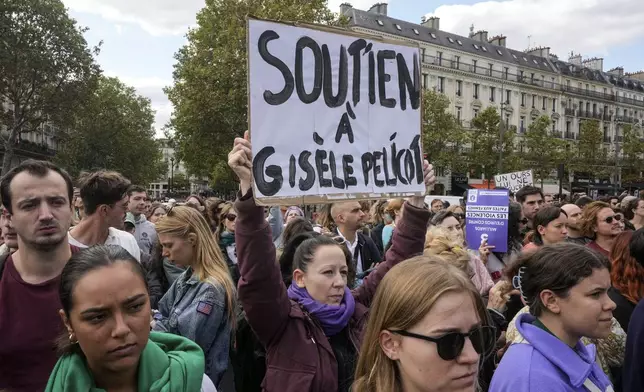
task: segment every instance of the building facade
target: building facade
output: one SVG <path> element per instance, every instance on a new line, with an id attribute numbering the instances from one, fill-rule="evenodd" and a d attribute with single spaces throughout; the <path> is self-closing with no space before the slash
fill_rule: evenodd
<path id="1" fill-rule="evenodd" d="M 440 19 L 436 17 L 422 18 L 420 25 L 387 16 L 387 4 L 379 3 L 367 11 L 355 9 L 348 4 L 341 5 L 341 13 L 348 18 L 350 27 L 355 31 L 390 39 L 408 41 L 420 46 L 422 61 L 422 86 L 447 95 L 451 102 L 451 111 L 466 129 L 480 111 L 492 106 L 497 108 L 506 127 L 517 127 L 517 150 L 524 151 L 522 138 L 531 122 L 545 114 L 552 120 L 552 131 L 554 135 L 571 143 L 578 140 L 582 122 L 588 119 L 598 120 L 604 133 L 604 153 L 619 158 L 624 124 L 631 124 L 641 131 L 644 114 L 644 72 L 626 75 L 621 68 L 604 71 L 602 58 L 582 60 L 582 56 L 572 54 L 567 62 L 550 53 L 550 48 L 541 47 L 520 51 L 506 47 L 506 36 L 488 37 L 488 31 L 474 31 L 473 25 L 467 38 L 440 30 Z M 453 185 L 449 171 L 443 170 L 438 180 L 447 192 Z M 612 181 L 619 181 L 618 175 Z"/>
<path id="2" fill-rule="evenodd" d="M 59 139 L 57 135 L 58 131 L 54 125 L 50 123 L 44 123 L 32 132 L 24 132 L 19 135 L 17 144 L 15 146 L 12 167 L 19 165 L 23 161 L 28 159 L 51 160 L 54 156 L 59 147 Z M 0 124 L 0 134 L 4 140 L 9 136 L 9 132 L 7 128 L 4 124 Z M 0 143 L 0 171 L 4 156 L 4 143 Z M 11 109 L 9 103 L 3 102 L 2 112 L 6 112 Z"/>

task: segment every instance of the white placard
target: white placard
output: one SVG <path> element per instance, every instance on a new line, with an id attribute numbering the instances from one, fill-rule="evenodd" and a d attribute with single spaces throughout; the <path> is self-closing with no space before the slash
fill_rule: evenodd
<path id="1" fill-rule="evenodd" d="M 254 160 L 255 197 L 259 202 L 287 203 L 295 198 L 310 200 L 333 200 L 420 195 L 425 192 L 422 173 L 421 112 L 421 90 L 419 48 L 369 39 L 349 31 L 297 26 L 250 19 L 248 28 L 250 129 Z"/>
<path id="2" fill-rule="evenodd" d="M 533 174 L 531 169 L 522 171 L 495 175 L 494 179 L 496 187 L 508 189 L 512 192 L 516 192 L 525 186 L 533 186 Z"/>

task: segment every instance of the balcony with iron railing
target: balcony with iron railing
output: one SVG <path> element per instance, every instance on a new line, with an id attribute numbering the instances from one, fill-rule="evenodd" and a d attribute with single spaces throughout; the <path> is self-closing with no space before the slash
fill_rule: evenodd
<path id="1" fill-rule="evenodd" d="M 566 108 L 565 111 L 565 115 L 568 116 L 575 116 L 575 109 L 571 108 Z"/>
<path id="2" fill-rule="evenodd" d="M 565 139 L 574 140 L 576 139 L 576 136 L 574 132 L 570 131 L 565 131 L 564 133 L 564 137 Z"/>
<path id="3" fill-rule="evenodd" d="M 610 143 L 612 142 L 612 138 L 609 136 L 604 136 L 603 138 L 603 142 L 606 143 Z"/>
<path id="4" fill-rule="evenodd" d="M 594 91 L 587 89 L 579 88 L 561 84 L 556 82 L 533 78 L 523 75 L 512 74 L 504 71 L 494 70 L 480 66 L 471 64 L 466 64 L 460 61 L 450 60 L 425 54 L 423 57 L 423 63 L 466 72 L 477 75 L 489 77 L 502 81 L 510 81 L 547 89 L 559 92 L 566 93 L 608 101 L 624 103 L 637 106 L 644 107 L 644 100 L 639 100 L 618 96 L 614 94 Z"/>
<path id="5" fill-rule="evenodd" d="M 552 135 L 553 137 L 561 139 L 563 136 L 561 131 L 552 131 Z"/>

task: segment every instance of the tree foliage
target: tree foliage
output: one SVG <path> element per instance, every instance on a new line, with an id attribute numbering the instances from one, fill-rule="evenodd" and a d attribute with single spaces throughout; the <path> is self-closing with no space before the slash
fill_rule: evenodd
<path id="1" fill-rule="evenodd" d="M 469 154 L 469 159 L 472 165 L 479 165 L 486 179 L 492 179 L 498 172 L 499 153 L 502 152 L 502 172 L 509 172 L 521 169 L 521 157 L 515 152 L 514 142 L 516 135 L 516 127 L 511 127 L 503 131 L 503 137 L 500 136 L 500 115 L 495 107 L 490 106 L 481 112 L 472 121 L 473 128 L 470 137 L 471 152 Z"/>
<path id="2" fill-rule="evenodd" d="M 527 151 L 524 155 L 524 159 L 526 163 L 532 170 L 536 178 L 540 180 L 543 187 L 543 180 L 549 178 L 552 172 L 556 169 L 558 164 L 563 162 L 566 142 L 556 137 L 550 132 L 551 121 L 550 117 L 543 115 L 531 123 L 525 135 L 525 144 Z"/>
<path id="3" fill-rule="evenodd" d="M 83 111 L 77 114 L 74 129 L 67 133 L 62 141 L 62 147 L 56 157 L 57 161 L 74 175 L 86 170 L 107 169 L 119 171 L 134 183 L 144 185 L 154 181 L 166 172 L 166 167 L 161 159 L 160 146 L 154 138 L 155 132 L 153 127 L 154 115 L 149 99 L 138 95 L 134 88 L 125 85 L 116 78 L 101 77 L 97 89 L 89 99 Z"/>
<path id="4" fill-rule="evenodd" d="M 423 150 L 431 161 L 435 166 L 448 168 L 455 172 L 459 172 L 464 171 L 467 167 L 467 160 L 464 158 L 462 150 L 468 140 L 467 133 L 453 114 L 448 112 L 450 101 L 445 95 L 429 90 L 423 90 L 422 100 L 423 140 Z"/>
<path id="5" fill-rule="evenodd" d="M 172 189 L 173 193 L 184 191 L 190 192 L 190 180 L 182 173 L 174 173 L 173 177 L 171 179 L 172 185 Z"/>
<path id="6" fill-rule="evenodd" d="M 177 154 L 187 167 L 189 173 L 201 176 L 212 176 L 218 164 L 226 161 L 235 136 L 242 134 L 247 128 L 247 74 L 246 21 L 247 15 L 268 19 L 331 24 L 337 22 L 335 16 L 326 7 L 327 0 L 206 0 L 206 6 L 197 14 L 197 27 L 189 31 L 187 44 L 175 54 L 174 83 L 166 92 L 175 109 L 169 126 L 177 143 Z"/>
<path id="7" fill-rule="evenodd" d="M 63 129 L 70 127 L 75 113 L 83 109 L 82 104 L 93 90 L 100 71 L 92 56 L 98 52 L 98 48 L 89 48 L 83 36 L 85 29 L 79 28 L 74 20 L 69 17 L 61 0 L 20 0 L 18 1 L 3 1 L 0 7 L 0 102 L 4 101 L 7 105 L 0 105 L 0 128 L 5 125 L 7 133 L 2 135 L 5 151 L 3 160 L 2 175 L 10 170 L 15 146 L 21 133 L 34 131 L 45 122 L 49 121 Z"/>
<path id="8" fill-rule="evenodd" d="M 614 168 L 608 166 L 609 163 L 608 150 L 603 144 L 603 133 L 597 120 L 584 120 L 582 123 L 572 165 L 574 171 L 582 173 L 594 178 L 603 177 L 610 174 Z"/>
<path id="9" fill-rule="evenodd" d="M 644 140 L 640 136 L 640 132 L 634 128 L 629 124 L 624 126 L 623 131 L 622 158 L 620 164 L 622 168 L 622 183 L 640 182 L 643 181 L 642 175 L 642 171 L 644 171 Z"/>

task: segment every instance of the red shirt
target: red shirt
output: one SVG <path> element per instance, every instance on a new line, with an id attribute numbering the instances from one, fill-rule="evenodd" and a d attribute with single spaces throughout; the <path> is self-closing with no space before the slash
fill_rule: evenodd
<path id="1" fill-rule="evenodd" d="M 587 247 L 588 247 L 596 251 L 597 251 L 607 257 L 609 257 L 610 252 L 607 250 L 598 245 L 595 241 L 593 241 L 589 243 L 588 242 Z"/>
<path id="2" fill-rule="evenodd" d="M 58 295 L 60 276 L 39 284 L 29 284 L 22 279 L 15 267 L 11 255 L 6 261 L 0 281 L 0 390 L 6 389 L 12 392 L 40 392 L 44 390 L 50 375 L 57 361 L 56 340 L 63 332 L 65 328 L 58 312 L 62 307 Z M 72 252 L 76 252 L 79 248 L 72 247 Z"/>

